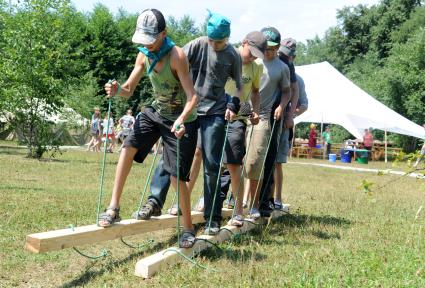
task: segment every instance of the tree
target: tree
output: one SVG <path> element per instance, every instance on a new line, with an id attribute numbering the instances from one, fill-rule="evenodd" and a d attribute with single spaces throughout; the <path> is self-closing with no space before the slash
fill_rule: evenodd
<path id="1" fill-rule="evenodd" d="M 2 83 L 2 110 L 10 112 L 13 116 L 11 120 L 14 125 L 20 132 L 23 142 L 28 146 L 28 157 L 40 158 L 45 152 L 58 147 L 60 143 L 55 135 L 55 124 L 47 120 L 52 114 L 60 113 L 61 108 L 65 106 L 65 99 L 69 92 L 71 85 L 75 84 L 80 66 L 78 61 L 75 61 L 75 48 L 70 44 L 75 43 L 75 30 L 68 28 L 68 21 L 77 13 L 70 8 L 69 1 L 63 0 L 25 0 L 14 6 L 12 12 L 4 18 L 4 26 L 2 34 L 4 41 L 0 61 L 3 65 L 0 83 Z"/>

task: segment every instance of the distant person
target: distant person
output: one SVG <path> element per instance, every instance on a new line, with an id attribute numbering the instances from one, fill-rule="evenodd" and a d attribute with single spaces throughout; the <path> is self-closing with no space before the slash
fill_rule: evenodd
<path id="1" fill-rule="evenodd" d="M 424 142 L 421 148 L 420 154 L 417 159 L 414 165 L 413 166 L 415 169 L 419 164 L 419 163 L 425 159 L 425 139 Z M 425 124 L 423 124 L 423 128 L 425 129 Z"/>
<path id="2" fill-rule="evenodd" d="M 316 126 L 313 122 L 310 126 L 309 138 L 308 145 L 309 149 L 308 154 L 308 159 L 312 159 L 313 155 L 313 152 L 317 145 L 317 135 Z"/>
<path id="3" fill-rule="evenodd" d="M 124 116 L 119 119 L 119 124 L 121 128 L 121 129 L 117 135 L 117 137 L 122 143 L 122 144 L 119 150 L 121 151 L 122 147 L 123 147 L 125 138 L 130 135 L 131 130 L 133 130 L 133 127 L 135 123 L 135 119 L 132 115 L 132 110 L 129 109 Z"/>
<path id="4" fill-rule="evenodd" d="M 363 141 L 364 149 L 368 150 L 368 158 L 371 159 L 371 155 L 373 146 L 373 140 L 374 142 L 373 136 L 370 132 L 369 129 L 365 129 L 364 131 L 365 133 L 363 137 Z"/>
<path id="5" fill-rule="evenodd" d="M 90 124 L 90 131 L 91 139 L 89 143 L 88 144 L 87 151 L 91 151 L 90 150 L 92 147 L 94 151 L 98 152 L 100 151 L 101 135 L 101 118 L 100 109 L 97 107 L 94 108 L 94 113 L 92 116 Z"/>
<path id="6" fill-rule="evenodd" d="M 106 151 L 110 153 L 113 153 L 113 149 L 115 144 L 115 139 L 116 141 L 115 134 L 114 121 L 112 117 L 112 113 L 109 115 L 106 113 L 102 123 L 103 135 L 103 140 L 107 143 L 108 147 Z"/>
<path id="7" fill-rule="evenodd" d="M 323 143 L 325 150 L 326 157 L 328 160 L 331 150 L 331 136 L 330 127 L 328 126 L 326 126 L 325 131 L 322 133 Z"/>

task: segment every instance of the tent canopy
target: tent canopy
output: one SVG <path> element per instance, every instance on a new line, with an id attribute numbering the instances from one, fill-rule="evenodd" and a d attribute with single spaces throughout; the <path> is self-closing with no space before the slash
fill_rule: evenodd
<path id="1" fill-rule="evenodd" d="M 357 138 L 361 139 L 365 129 L 370 127 L 386 131 L 415 137 L 425 139 L 425 129 L 392 110 L 361 89 L 348 79 L 330 64 L 327 62 L 321 62 L 316 64 L 297 66 L 296 71 L 303 79 L 305 83 L 309 102 L 309 106 L 307 111 L 295 119 L 295 123 L 305 122 L 326 123 L 337 124 L 342 126 Z"/>

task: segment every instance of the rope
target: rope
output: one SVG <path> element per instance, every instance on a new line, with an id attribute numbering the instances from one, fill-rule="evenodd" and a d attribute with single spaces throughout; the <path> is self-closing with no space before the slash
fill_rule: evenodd
<path id="1" fill-rule="evenodd" d="M 102 249 L 99 255 L 95 256 L 88 255 L 74 247 L 72 247 L 74 251 L 81 255 L 82 256 L 88 258 L 92 260 L 96 260 L 107 257 L 109 254 L 107 250 L 106 249 Z M 68 227 L 73 231 L 75 231 L 75 227 L 73 224 L 69 224 Z"/>
<path id="2" fill-rule="evenodd" d="M 140 249 L 152 244 L 155 242 L 153 239 L 150 239 L 143 243 L 137 245 L 133 245 L 125 241 L 124 240 L 122 236 L 120 239 L 123 244 L 131 248 L 136 249 Z"/>
<path id="3" fill-rule="evenodd" d="M 231 220 L 235 215 L 235 214 L 237 203 L 239 193 L 242 181 L 244 181 L 244 174 L 245 170 L 244 167 L 244 163 L 241 167 L 241 172 L 240 179 L 236 193 L 235 202 L 235 204 L 233 208 Z M 248 154 L 250 148 L 252 136 L 253 130 L 253 126 L 251 130 L 250 129 L 250 134 L 247 149 L 245 155 L 249 155 Z M 229 202 L 231 193 L 229 193 L 228 206 L 229 204 Z M 243 198 L 243 193 L 242 196 Z"/>
<path id="4" fill-rule="evenodd" d="M 88 258 L 92 260 L 96 260 L 104 258 L 108 256 L 109 255 L 107 250 L 106 249 L 102 249 L 101 254 L 97 256 L 93 256 L 86 254 L 74 247 L 72 247 L 74 251 L 81 255 L 82 256 Z"/>
<path id="5" fill-rule="evenodd" d="M 97 226 L 99 226 L 99 216 L 101 208 L 100 208 L 102 203 L 103 193 L 104 178 L 105 172 L 106 155 L 109 130 L 110 117 L 111 107 L 112 98 L 109 98 L 108 103 L 108 113 L 107 111 L 108 118 L 106 130 L 106 136 L 104 146 L 104 151 L 103 155 L 102 168 L 100 180 L 100 189 L 98 199 L 97 207 L 96 222 Z M 108 83 L 112 83 L 111 79 Z"/>
<path id="6" fill-rule="evenodd" d="M 214 193 L 213 202 L 210 214 L 208 225 L 207 227 L 209 227 L 211 226 L 212 218 L 214 211 L 217 194 L 217 190 L 219 185 L 220 178 L 222 166 L 223 158 L 225 152 L 225 148 L 228 135 L 229 126 L 228 123 L 227 123 L 225 131 L 224 143 L 223 144 L 219 167 L 217 177 L 216 185 Z"/>
<path id="7" fill-rule="evenodd" d="M 144 198 L 151 178 L 153 169 L 156 161 L 159 149 L 162 143 L 162 136 L 159 140 L 158 147 L 156 151 L 155 150 L 154 158 L 152 161 L 148 175 L 148 177 L 145 183 L 145 184 L 138 207 L 137 212 L 141 210 L 143 203 Z"/>
<path id="8" fill-rule="evenodd" d="M 201 264 L 200 264 L 191 258 L 182 253 L 180 250 L 173 248 L 169 248 L 163 252 L 163 255 L 167 253 L 168 252 L 174 252 L 178 254 L 180 256 L 186 260 L 190 262 L 198 267 L 199 267 L 206 270 L 210 270 L 216 272 L 220 272 L 220 271 L 214 268 L 208 267 Z"/>
<path id="9" fill-rule="evenodd" d="M 266 182 L 264 187 L 266 187 L 268 186 L 270 181 L 274 175 L 273 170 L 274 172 L 275 166 L 274 168 L 276 161 L 274 161 L 273 166 L 272 173 L 269 174 Z M 280 140 L 277 134 L 277 140 L 276 138 L 277 144 L 276 149 L 276 153 L 278 153 L 280 144 Z M 264 201 L 263 197 L 265 197 L 265 193 L 262 195 L 262 199 L 259 200 L 262 202 Z M 281 120 L 276 120 L 275 118 L 274 123 Z M 267 157 L 268 152 L 266 155 L 266 159 Z M 271 136 L 273 137 L 273 132 Z"/>
<path id="10" fill-rule="evenodd" d="M 177 155 L 176 159 L 177 171 L 177 194 L 177 225 L 176 229 L 177 235 L 177 243 L 180 243 L 180 216 L 181 216 L 179 212 L 180 208 L 180 140 L 181 139 L 177 138 Z M 177 125 L 176 129 L 179 130 L 180 130 L 180 125 Z"/>
<path id="11" fill-rule="evenodd" d="M 267 156 L 273 136 L 275 125 L 277 121 L 274 121 L 272 127 L 270 139 L 269 139 L 265 155 L 262 166 L 259 179 L 262 179 L 261 178 L 264 172 L 264 168 Z M 262 182 L 259 180 L 257 184 L 257 186 L 253 199 L 251 199 L 251 207 L 249 212 L 251 217 L 252 213 L 251 212 L 254 205 L 255 200 L 258 192 L 258 189 L 260 185 L 258 185 Z"/>

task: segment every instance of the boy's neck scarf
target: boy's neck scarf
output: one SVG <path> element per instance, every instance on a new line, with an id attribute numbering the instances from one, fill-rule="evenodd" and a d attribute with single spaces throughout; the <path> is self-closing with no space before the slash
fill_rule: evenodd
<path id="1" fill-rule="evenodd" d="M 138 47 L 139 51 L 145 55 L 147 57 L 152 60 L 152 62 L 148 70 L 148 74 L 151 74 L 155 66 L 162 58 L 164 56 L 175 46 L 175 44 L 169 37 L 165 37 L 161 46 L 160 50 L 156 52 L 150 52 L 147 48 L 143 47 Z"/>

